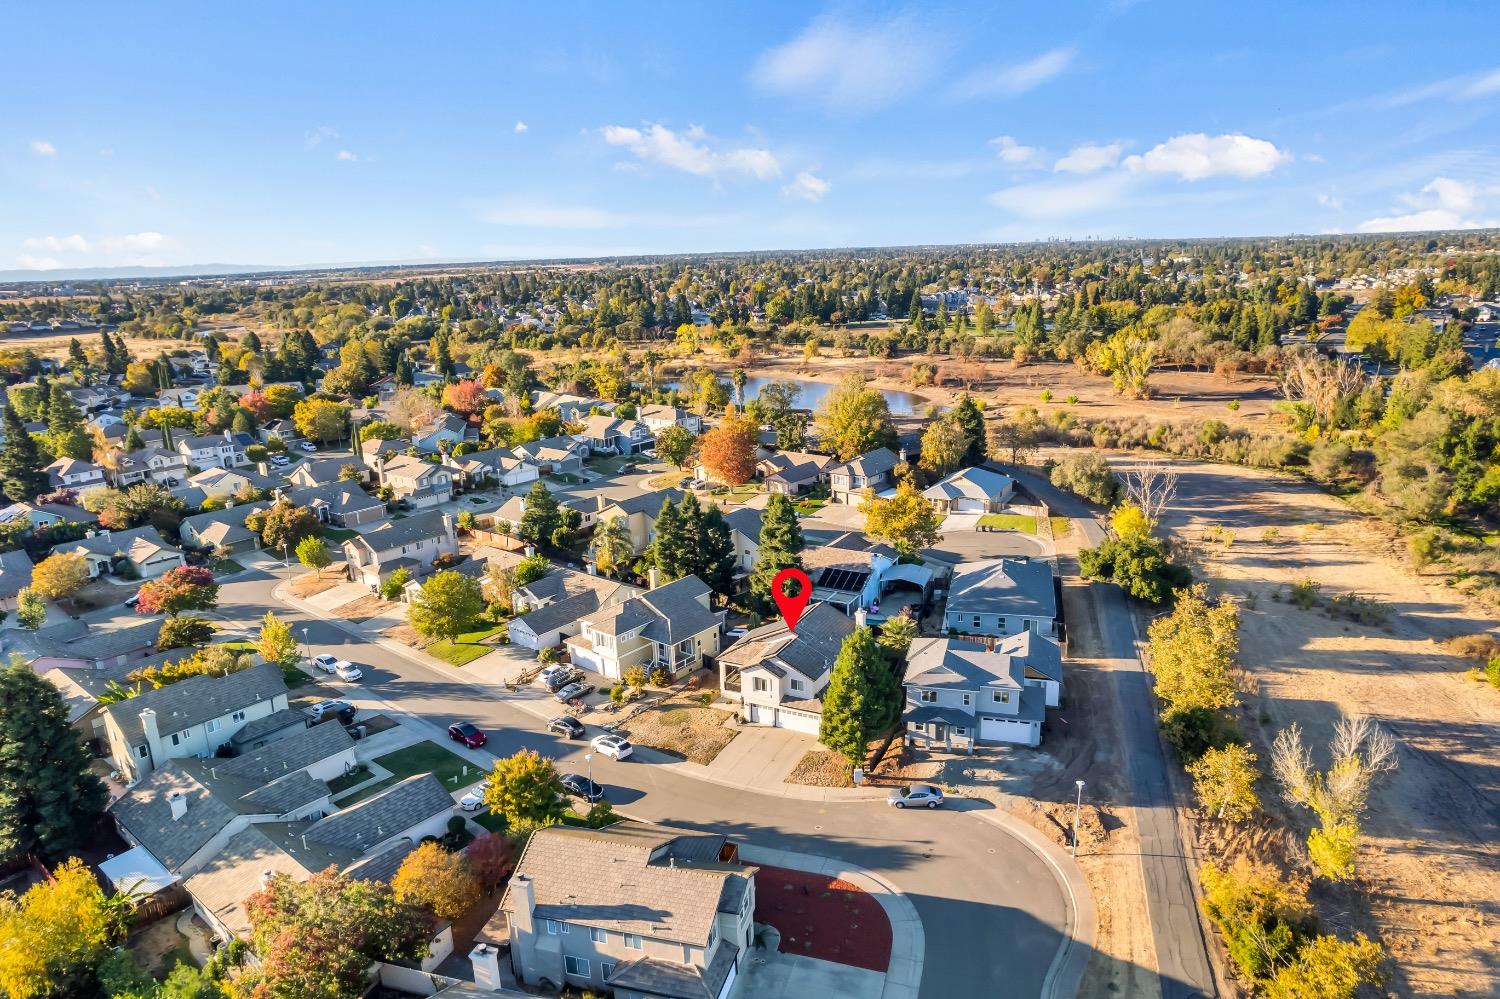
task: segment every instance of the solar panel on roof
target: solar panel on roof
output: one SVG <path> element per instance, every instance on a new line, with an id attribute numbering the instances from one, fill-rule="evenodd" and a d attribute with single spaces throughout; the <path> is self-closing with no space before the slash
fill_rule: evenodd
<path id="1" fill-rule="evenodd" d="M 815 585 L 830 589 L 844 591 L 860 591 L 870 576 L 870 572 L 838 568 L 828 568 L 821 573 Z"/>

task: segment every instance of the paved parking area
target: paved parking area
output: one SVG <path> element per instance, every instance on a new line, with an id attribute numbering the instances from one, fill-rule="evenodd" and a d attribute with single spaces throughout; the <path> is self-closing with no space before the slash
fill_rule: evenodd
<path id="1" fill-rule="evenodd" d="M 816 747 L 815 739 L 810 735 L 772 727 L 753 725 L 741 725 L 738 735 L 714 758 L 708 769 L 716 775 L 746 788 L 764 788 L 779 787 L 804 754 Z"/>
<path id="2" fill-rule="evenodd" d="M 882 973 L 802 956 L 753 949 L 730 995 L 736 999 L 801 999 L 808 996 L 837 997 L 841 999 L 880 999 L 884 991 L 886 975 Z"/>

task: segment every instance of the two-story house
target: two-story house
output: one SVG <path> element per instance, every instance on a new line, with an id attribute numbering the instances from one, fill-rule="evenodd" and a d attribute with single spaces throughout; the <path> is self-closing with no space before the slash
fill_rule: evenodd
<path id="1" fill-rule="evenodd" d="M 834 464 L 833 457 L 805 452 L 779 451 L 760 459 L 756 466 L 756 474 L 762 481 L 767 492 L 795 496 L 812 490 L 827 480 L 829 467 Z"/>
<path id="2" fill-rule="evenodd" d="M 580 633 L 566 640 L 572 663 L 614 680 L 623 679 L 625 672 L 636 667 L 648 672 L 665 668 L 673 678 L 701 667 L 704 656 L 719 652 L 724 612 L 711 609 L 711 589 L 696 576 L 691 575 L 602 608 L 580 619 Z"/>
<path id="3" fill-rule="evenodd" d="M 951 577 L 943 625 L 950 633 L 1006 636 L 1028 631 L 1054 639 L 1059 637 L 1057 584 L 1051 567 L 1047 562 L 1001 558 L 959 564 Z"/>
<path id="4" fill-rule="evenodd" d="M 618 999 L 725 999 L 754 943 L 755 869 L 738 863 L 736 849 L 722 836 L 626 821 L 597 830 L 556 826 L 537 830 L 528 841 L 496 913 L 480 935 L 482 946 L 473 952 L 475 980 L 481 988 L 500 986 L 499 946 L 508 945 L 512 972 L 522 984 L 550 983 L 614 995 Z"/>
<path id="5" fill-rule="evenodd" d="M 845 463 L 827 468 L 827 474 L 831 500 L 836 503 L 857 504 L 864 502 L 868 494 L 878 495 L 894 487 L 894 471 L 905 460 L 889 449 L 882 447 L 859 456 Z"/>
<path id="6" fill-rule="evenodd" d="M 461 456 L 445 455 L 442 464 L 453 469 L 463 483 L 472 487 L 491 485 L 515 488 L 537 481 L 540 473 L 538 465 L 517 455 L 509 449 L 490 449 L 468 453 Z"/>
<path id="7" fill-rule="evenodd" d="M 582 431 L 573 436 L 587 444 L 592 454 L 608 454 L 629 455 L 653 445 L 656 435 L 643 421 L 624 419 L 597 413 L 584 419 Z"/>
<path id="8" fill-rule="evenodd" d="M 181 437 L 175 441 L 177 451 L 187 462 L 189 466 L 201 469 L 217 468 L 222 469 L 231 469 L 250 463 L 230 433 Z"/>
<path id="9" fill-rule="evenodd" d="M 563 422 L 581 422 L 596 410 L 606 413 L 613 412 L 615 403 L 564 393 L 538 391 L 533 393 L 532 407 L 533 411 L 555 409 Z"/>
<path id="10" fill-rule="evenodd" d="M 105 480 L 103 467 L 92 463 L 63 456 L 44 468 L 54 488 L 76 490 L 80 491 L 89 487 L 103 485 Z"/>
<path id="11" fill-rule="evenodd" d="M 654 436 L 659 436 L 667 427 L 678 426 L 697 436 L 702 433 L 703 428 L 702 417 L 679 407 L 663 405 L 647 405 L 640 408 L 638 416 L 639 420 L 646 425 Z"/>
<path id="12" fill-rule="evenodd" d="M 1011 502 L 1015 483 L 1011 477 L 982 467 L 970 467 L 954 471 L 922 492 L 939 515 L 998 513 Z"/>
<path id="13" fill-rule="evenodd" d="M 950 639 L 918 638 L 908 650 L 904 684 L 907 699 L 904 714 L 906 744 L 928 748 L 972 750 L 976 743 L 1016 743 L 1035 747 L 1040 743 L 1046 707 L 1059 705 L 1062 676 L 1062 651 L 1054 640 L 1025 631 L 1001 640 L 992 651 L 979 643 Z"/>
<path id="14" fill-rule="evenodd" d="M 367 483 L 372 481 L 372 470 L 362 459 L 355 457 L 343 458 L 311 460 L 301 463 L 286 476 L 287 482 L 296 487 L 311 487 L 339 481 L 352 481 L 345 479 L 346 472 L 352 468 L 355 482 Z"/>
<path id="15" fill-rule="evenodd" d="M 344 528 L 353 528 L 376 523 L 386 518 L 388 513 L 385 503 L 376 497 L 368 494 L 352 482 L 340 480 L 314 486 L 279 490 L 277 495 L 296 506 L 310 508 L 316 513 L 321 523 Z"/>
<path id="16" fill-rule="evenodd" d="M 347 571 L 351 580 L 364 583 L 374 590 L 399 568 L 406 568 L 413 578 L 419 579 L 430 573 L 433 561 L 440 555 L 457 555 L 458 545 L 452 516 L 446 512 L 432 511 L 403 519 L 390 521 L 343 543 Z"/>
<path id="17" fill-rule="evenodd" d="M 468 440 L 477 440 L 478 436 L 476 428 L 472 427 L 465 419 L 449 412 L 440 417 L 429 428 L 413 433 L 413 443 L 420 451 L 433 452 L 449 448 L 453 445 Z"/>
<path id="18" fill-rule="evenodd" d="M 390 488 L 393 501 L 418 510 L 437 506 L 452 499 L 454 470 L 419 458 L 405 455 L 395 455 L 375 464 L 380 483 Z"/>
<path id="19" fill-rule="evenodd" d="M 516 616 L 510 622 L 509 637 L 512 644 L 535 651 L 556 646 L 565 638 L 579 634 L 583 618 L 603 608 L 608 607 L 640 594 L 639 588 L 603 577 L 563 568 L 556 568 L 537 580 L 515 589 L 512 599 Z"/>
<path id="20" fill-rule="evenodd" d="M 9 527 L 17 527 L 24 522 L 30 531 L 44 530 L 61 523 L 93 525 L 98 523 L 98 516 L 72 504 L 58 503 L 15 503 L 0 509 L 0 523 Z"/>
<path id="21" fill-rule="evenodd" d="M 113 459 L 105 464 L 106 474 L 113 486 L 123 488 L 144 482 L 170 487 L 178 485 L 188 477 L 188 459 L 176 451 L 149 444 L 133 452 L 117 451 Z"/>
<path id="22" fill-rule="evenodd" d="M 741 717 L 745 722 L 816 734 L 821 726 L 822 694 L 827 685 L 832 666 L 845 640 L 854 630 L 857 622 L 830 604 L 820 603 L 811 606 L 802 616 L 793 632 L 780 619 L 750 631 L 719 655 L 720 688 L 725 699 L 741 705 Z"/>
<path id="23" fill-rule="evenodd" d="M 657 491 L 639 494 L 625 499 L 611 499 L 602 493 L 597 496 L 596 522 L 601 523 L 607 520 L 617 518 L 623 519 L 630 533 L 635 554 L 640 556 L 655 539 L 655 524 L 664 502 L 669 502 L 675 505 L 681 502 L 684 493 L 675 489 L 665 489 Z"/>
<path id="24" fill-rule="evenodd" d="M 80 554 L 87 560 L 90 578 L 96 578 L 114 572 L 118 564 L 127 562 L 140 579 L 150 579 L 186 563 L 182 551 L 166 542 L 153 526 L 146 526 L 124 531 L 101 531 L 89 537 L 56 545 L 52 550 L 53 554 L 64 552 Z"/>
<path id="25" fill-rule="evenodd" d="M 204 496 L 227 500 L 246 490 L 257 490 L 268 492 L 277 485 L 277 481 L 268 476 L 264 476 L 249 468 L 234 468 L 208 467 L 190 476 L 187 481 L 188 486 L 201 490 Z"/>
<path id="26" fill-rule="evenodd" d="M 517 457 L 537 466 L 541 474 L 576 473 L 582 469 L 584 460 L 588 455 L 588 444 L 567 436 L 558 436 L 515 445 L 512 450 Z"/>
<path id="27" fill-rule="evenodd" d="M 139 780 L 170 760 L 188 757 L 210 757 L 248 721 L 288 707 L 287 690 L 280 669 L 274 664 L 262 663 L 226 676 L 197 675 L 106 706 L 103 713 L 110 756 L 118 770 Z"/>

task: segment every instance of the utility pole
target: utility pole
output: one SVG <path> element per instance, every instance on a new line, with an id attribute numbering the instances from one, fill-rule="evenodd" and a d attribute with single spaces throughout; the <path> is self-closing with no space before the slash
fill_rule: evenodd
<path id="1" fill-rule="evenodd" d="M 1075 809 L 1073 819 L 1072 844 L 1072 856 L 1076 858 L 1078 838 L 1079 814 L 1081 807 L 1081 797 L 1085 784 L 1085 780 L 1079 779 L 1075 781 L 1077 792 L 1077 797 L 1075 801 Z"/>

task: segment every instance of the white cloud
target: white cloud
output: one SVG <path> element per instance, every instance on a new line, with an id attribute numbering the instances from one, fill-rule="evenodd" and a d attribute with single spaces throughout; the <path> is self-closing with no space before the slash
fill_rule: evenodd
<path id="1" fill-rule="evenodd" d="M 52 257 L 39 257 L 28 254 L 21 254 L 16 258 L 18 266 L 22 269 L 33 270 L 49 270 L 62 268 L 66 265 L 62 260 Z"/>
<path id="2" fill-rule="evenodd" d="M 1028 61 L 1004 66 L 977 70 L 961 79 L 955 87 L 955 95 L 962 98 L 973 98 L 989 96 L 1014 96 L 1028 92 L 1066 71 L 1076 58 L 1076 50 L 1070 47 L 1058 47 Z"/>
<path id="3" fill-rule="evenodd" d="M 798 173 L 792 182 L 782 188 L 782 192 L 785 196 L 811 201 L 820 201 L 832 187 L 827 180 L 822 179 L 807 171 L 803 171 Z"/>
<path id="4" fill-rule="evenodd" d="M 839 112 L 863 112 L 890 105 L 920 87 L 929 78 L 946 46 L 933 43 L 936 33 L 907 14 L 876 23 L 852 22 L 826 15 L 813 20 L 796 38 L 762 54 L 751 73 L 751 80 L 764 91 L 785 95 L 806 97 Z"/>
<path id="5" fill-rule="evenodd" d="M 356 162 L 359 158 L 357 154 L 349 150 L 339 150 L 336 155 L 336 159 L 340 161 L 351 162 Z"/>
<path id="6" fill-rule="evenodd" d="M 1317 198 L 1319 205 L 1338 211 L 1343 209 L 1343 203 L 1338 197 L 1327 193 L 1318 193 Z"/>
<path id="7" fill-rule="evenodd" d="M 1117 165 L 1124 148 L 1123 143 L 1112 143 L 1104 145 L 1083 144 L 1075 147 L 1066 155 L 1057 160 L 1053 171 L 1080 174 L 1090 174 Z"/>
<path id="8" fill-rule="evenodd" d="M 658 123 L 642 129 L 611 125 L 603 128 L 600 132 L 607 143 L 625 148 L 642 161 L 655 163 L 700 176 L 716 177 L 722 174 L 742 174 L 764 180 L 781 174 L 781 166 L 773 153 L 763 148 L 734 148 L 718 151 L 712 149 L 702 128 L 695 126 L 680 134 Z"/>
<path id="9" fill-rule="evenodd" d="M 55 156 L 57 152 L 56 148 L 49 141 L 41 139 L 33 139 L 30 144 L 30 148 L 33 153 L 44 156 Z"/>
<path id="10" fill-rule="evenodd" d="M 74 234 L 67 236 L 60 236 L 51 235 L 24 240 L 22 245 L 26 250 L 56 253 L 84 253 L 89 251 L 89 243 L 82 235 Z"/>
<path id="11" fill-rule="evenodd" d="M 517 134 L 522 134 L 528 131 L 529 127 L 524 121 L 518 120 L 513 127 L 513 131 Z"/>
<path id="12" fill-rule="evenodd" d="M 1446 230 L 1500 227 L 1500 219 L 1479 217 L 1476 213 L 1490 212 L 1492 203 L 1500 202 L 1500 185 L 1483 186 L 1446 177 L 1436 177 L 1417 193 L 1400 195 L 1401 202 L 1413 211 L 1368 219 L 1358 226 L 1361 231 L 1374 232 Z"/>
<path id="13" fill-rule="evenodd" d="M 324 125 L 306 133 L 304 137 L 305 147 L 309 149 L 315 148 L 327 139 L 337 138 L 339 134 L 338 130 L 332 126 Z"/>
<path id="14" fill-rule="evenodd" d="M 1060 218 L 1101 212 L 1121 207 L 1133 180 L 1127 175 L 1115 172 L 1083 180 L 1050 180 L 1016 185 L 993 193 L 986 199 L 993 205 L 1027 218 Z"/>
<path id="15" fill-rule="evenodd" d="M 147 231 L 116 237 L 107 237 L 99 242 L 106 251 L 122 251 L 128 253 L 150 253 L 162 250 L 179 248 L 178 240 L 159 232 Z"/>
<path id="16" fill-rule="evenodd" d="M 1034 161 L 1039 151 L 1034 147 L 1022 145 L 1010 135 L 1002 135 L 990 140 L 989 144 L 995 148 L 997 156 L 1004 162 L 1015 165 L 1021 165 Z"/>
<path id="17" fill-rule="evenodd" d="M 1291 155 L 1268 141 L 1239 134 L 1209 136 L 1203 133 L 1190 133 L 1176 136 L 1154 147 L 1144 154 L 1125 158 L 1123 166 L 1132 172 L 1176 174 L 1180 179 L 1191 181 L 1218 176 L 1232 176 L 1244 179 L 1264 175 L 1292 159 Z"/>
<path id="18" fill-rule="evenodd" d="M 1500 91 L 1500 69 L 1495 69 L 1475 78 L 1458 93 L 1461 98 L 1470 99 L 1491 95 Z"/>

